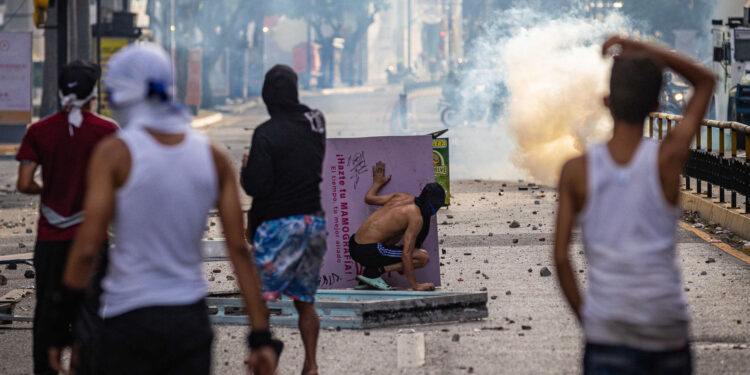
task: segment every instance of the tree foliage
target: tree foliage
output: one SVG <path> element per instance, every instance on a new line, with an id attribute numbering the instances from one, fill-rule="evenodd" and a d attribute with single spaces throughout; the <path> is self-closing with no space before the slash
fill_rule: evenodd
<path id="1" fill-rule="evenodd" d="M 274 10 L 291 18 L 303 19 L 310 23 L 315 35 L 315 42 L 321 45 L 322 76 L 318 85 L 325 87 L 331 87 L 333 83 L 334 69 L 334 57 L 335 49 L 333 43 L 336 38 L 343 38 L 345 41 L 340 68 L 342 80 L 351 85 L 359 83 L 354 72 L 355 54 L 369 27 L 374 21 L 375 15 L 388 7 L 388 0 L 285 0 L 278 3 Z"/>

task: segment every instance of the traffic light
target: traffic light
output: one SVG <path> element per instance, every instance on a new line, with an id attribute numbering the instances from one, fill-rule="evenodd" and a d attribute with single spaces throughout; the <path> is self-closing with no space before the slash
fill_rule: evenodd
<path id="1" fill-rule="evenodd" d="M 55 0 L 34 0 L 34 22 L 37 27 L 43 27 L 46 23 L 46 12 L 49 7 L 54 6 Z"/>

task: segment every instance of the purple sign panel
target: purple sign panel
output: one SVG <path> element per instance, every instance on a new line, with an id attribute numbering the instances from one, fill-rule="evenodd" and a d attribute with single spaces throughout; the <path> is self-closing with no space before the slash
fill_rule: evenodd
<path id="1" fill-rule="evenodd" d="M 406 192 L 416 196 L 426 184 L 434 181 L 434 173 L 432 151 L 432 137 L 428 136 L 412 136 L 328 139 L 321 186 L 323 208 L 326 213 L 328 235 L 327 250 L 320 276 L 319 288 L 352 288 L 357 284 L 356 276 L 362 272 L 362 267 L 351 258 L 349 250 L 349 241 L 361 225 L 378 207 L 367 205 L 364 200 L 366 193 L 372 185 L 372 167 L 379 161 L 386 163 L 386 175 L 392 175 L 392 179 L 379 193 L 386 194 L 397 192 Z M 426 267 L 415 271 L 419 282 L 430 282 L 440 286 L 439 257 L 436 219 L 433 217 L 430 232 L 424 242 L 423 246 L 430 256 L 430 262 Z M 391 285 L 401 287 L 410 287 L 403 273 L 391 272 L 383 277 Z"/>

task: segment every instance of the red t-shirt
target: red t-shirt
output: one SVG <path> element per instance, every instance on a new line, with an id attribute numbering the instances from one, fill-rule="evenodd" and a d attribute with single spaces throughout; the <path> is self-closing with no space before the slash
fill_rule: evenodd
<path id="1" fill-rule="evenodd" d="M 117 125 L 112 121 L 87 111 L 83 111 L 83 121 L 80 127 L 74 128 L 71 136 L 66 112 L 61 111 L 31 125 L 26 132 L 16 157 L 18 161 L 26 160 L 38 163 L 42 170 L 42 184 L 41 203 L 63 217 L 70 217 L 82 211 L 86 184 L 86 172 L 93 149 L 98 142 L 118 129 Z M 37 241 L 68 241 L 74 238 L 78 225 L 62 228 L 51 225 L 40 212 Z"/>

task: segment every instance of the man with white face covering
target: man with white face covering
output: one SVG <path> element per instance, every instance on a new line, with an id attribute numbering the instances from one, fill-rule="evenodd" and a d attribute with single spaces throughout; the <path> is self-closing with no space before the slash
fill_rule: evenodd
<path id="1" fill-rule="evenodd" d="M 96 149 L 88 171 L 88 189 L 85 203 L 86 217 L 76 238 L 63 278 L 65 288 L 56 300 L 61 320 L 70 320 L 95 263 L 108 223 L 112 222 L 115 245 L 110 251 L 99 312 L 104 322 L 97 353 L 99 372 L 107 374 L 210 374 L 213 333 L 204 299 L 207 289 L 202 273 L 201 241 L 209 209 L 218 206 L 226 238 L 226 243 L 253 328 L 247 342 L 252 350 L 248 364 L 254 375 L 270 375 L 275 371 L 282 344 L 271 337 L 265 303 L 261 298 L 258 274 L 243 236 L 243 221 L 236 178 L 229 158 L 204 136 L 189 127 L 190 120 L 185 110 L 173 101 L 174 72 L 170 58 L 163 49 L 154 45 L 143 44 L 127 46 L 111 59 L 105 82 L 114 114 L 125 130 L 101 143 Z M 53 368 L 59 368 L 60 348 L 69 345 L 63 340 L 49 353 Z"/>
<path id="2" fill-rule="evenodd" d="M 54 326 L 50 306 L 50 298 L 61 285 L 62 274 L 74 236 L 83 218 L 83 206 L 86 170 L 94 148 L 99 141 L 116 131 L 117 127 L 111 120 L 98 116 L 89 110 L 96 96 L 96 84 L 100 74 L 99 66 L 86 61 L 79 60 L 66 65 L 60 72 L 58 84 L 62 110 L 30 126 L 26 132 L 16 158 L 20 163 L 18 173 L 17 190 L 26 194 L 40 194 L 41 198 L 37 237 L 34 254 L 36 298 L 37 302 L 34 315 L 33 344 L 34 374 L 49 374 L 56 373 L 50 368 L 47 354 L 54 331 L 69 331 L 69 326 Z M 85 316 L 95 318 L 96 298 L 94 294 L 86 307 L 89 313 Z M 42 183 L 37 182 L 34 176 L 40 166 L 42 170 Z M 96 285 L 91 289 L 98 290 L 98 278 Z M 84 373 L 83 369 L 79 369 L 79 373 Z"/>

